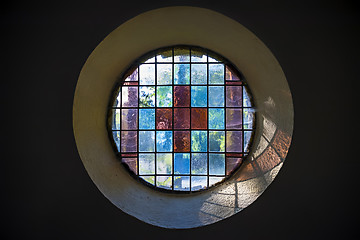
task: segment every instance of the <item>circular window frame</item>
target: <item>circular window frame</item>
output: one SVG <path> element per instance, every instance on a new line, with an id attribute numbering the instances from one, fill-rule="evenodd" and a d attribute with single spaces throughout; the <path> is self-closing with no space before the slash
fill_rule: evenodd
<path id="1" fill-rule="evenodd" d="M 243 147 L 244 141 L 244 131 L 252 131 L 250 138 L 248 147 L 249 151 L 243 151 L 240 153 L 245 155 L 241 157 L 242 161 L 233 169 L 229 175 L 225 175 L 221 181 L 215 183 L 208 187 L 197 190 L 182 191 L 178 190 L 161 188 L 151 184 L 129 169 L 128 165 L 120 160 L 122 153 L 117 150 L 117 147 L 113 137 L 113 131 L 111 122 L 113 117 L 112 112 L 115 108 L 113 104 L 125 82 L 125 79 L 131 74 L 133 70 L 137 68 L 149 58 L 153 57 L 162 50 L 173 48 L 187 48 L 205 52 L 208 56 L 212 56 L 231 69 L 240 78 L 242 87 L 246 89 L 246 91 L 249 95 L 249 99 L 251 103 L 250 109 L 254 109 L 256 108 L 251 90 L 248 85 L 245 77 L 240 70 L 235 67 L 228 59 L 211 50 L 199 46 L 187 45 L 175 45 L 171 46 L 167 46 L 156 49 L 146 53 L 128 66 L 125 71 L 121 73 L 114 87 L 111 95 L 109 99 L 107 125 L 108 135 L 115 154 L 124 167 L 134 179 L 157 191 L 175 194 L 192 194 L 197 192 L 206 191 L 223 183 L 231 179 L 240 168 L 243 163 L 248 157 L 248 153 L 251 152 L 254 137 L 256 129 L 256 110 L 253 114 L 253 119 L 251 122 L 253 126 L 251 129 L 244 129 L 244 124 L 242 120 L 242 128 L 238 130 L 242 132 L 242 140 L 241 144 Z M 228 129 L 224 128 L 223 131 L 231 131 L 235 129 Z M 172 82 L 172 86 L 185 86 L 183 85 L 177 85 Z M 224 82 L 223 86 L 231 86 L 233 85 L 228 85 Z M 212 131 L 208 127 L 205 131 Z M 216 152 L 210 152 L 208 149 L 207 153 L 218 153 Z M 205 84 L 203 86 L 211 86 L 213 85 Z M 168 129 L 174 133 L 174 129 Z M 140 154 L 142 152 L 137 151 L 136 154 Z M 175 177 L 174 172 L 170 176 Z M 209 177 L 209 173 L 203 176 Z M 174 62 L 170 62 L 167 64 L 174 64 Z M 136 129 L 137 133 L 141 129 Z M 154 86 L 163 86 L 155 84 Z M 174 109 L 174 106 L 168 108 Z M 130 85 L 134 87 L 138 85 Z M 171 153 L 175 153 L 175 151 L 171 151 Z M 226 150 L 223 154 L 227 154 Z M 181 175 L 188 175 L 186 174 L 178 174 Z M 116 109 L 123 109 L 122 107 Z M 189 154 L 194 153 L 190 151 Z M 155 61 L 154 64 L 158 64 Z M 214 65 L 216 62 L 212 62 Z M 189 86 L 192 86 L 191 82 Z M 137 109 L 141 109 L 138 106 Z M 148 153 L 147 151 L 142 153 Z M 155 151 L 150 153 L 156 153 Z M 225 111 L 226 107 L 224 107 Z M 226 158 L 225 163 L 226 165 Z"/>
<path id="2" fill-rule="evenodd" d="M 284 74 L 279 64 L 268 48 L 253 34 L 239 23 L 223 15 L 211 10 L 194 7 L 168 7 L 150 11 L 139 15 L 121 25 L 106 37 L 91 54 L 82 68 L 75 91 L 73 109 L 73 127 L 75 139 L 80 157 L 89 175 L 100 191 L 115 205 L 123 211 L 149 224 L 167 228 L 191 228 L 211 224 L 231 216 L 245 208 L 257 199 L 273 180 L 282 166 L 290 146 L 293 128 L 293 107 L 291 93 Z M 132 178 L 116 158 L 109 139 L 106 124 L 109 97 L 120 74 L 133 62 L 145 53 L 161 47 L 181 44 L 200 46 L 218 53 L 228 59 L 245 76 L 257 107 L 256 112 L 256 129 L 252 149 L 244 163 L 232 178 L 216 187 L 185 196 L 163 193 L 151 189 Z"/>

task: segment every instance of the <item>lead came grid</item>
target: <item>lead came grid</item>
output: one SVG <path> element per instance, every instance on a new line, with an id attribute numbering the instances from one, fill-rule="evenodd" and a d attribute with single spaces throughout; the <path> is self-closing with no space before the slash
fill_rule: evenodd
<path id="1" fill-rule="evenodd" d="M 149 184 L 162 189 L 184 192 L 196 191 L 205 189 L 221 181 L 237 169 L 249 151 L 250 142 L 253 134 L 255 114 L 249 92 L 243 80 L 230 65 L 202 49 L 197 48 L 175 47 L 159 51 L 138 64 L 136 68 L 131 69 L 129 74 L 124 81 L 111 107 L 111 125 L 112 137 L 122 161 L 129 170 Z"/>

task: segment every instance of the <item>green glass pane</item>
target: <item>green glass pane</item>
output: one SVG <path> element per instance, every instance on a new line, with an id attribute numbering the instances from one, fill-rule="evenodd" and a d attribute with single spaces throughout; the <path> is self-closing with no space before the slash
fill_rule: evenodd
<path id="1" fill-rule="evenodd" d="M 207 150 L 207 131 L 191 131 L 191 151 L 196 152 L 206 152 Z"/>
<path id="2" fill-rule="evenodd" d="M 112 121 L 111 119 L 112 130 L 120 130 L 120 109 L 113 109 L 112 112 Z"/>
<path id="3" fill-rule="evenodd" d="M 153 176 L 140 176 L 140 178 L 141 178 L 152 185 L 154 185 L 155 179 L 155 177 Z"/>
<path id="4" fill-rule="evenodd" d="M 170 86 L 158 86 L 157 89 L 157 103 L 157 107 L 172 107 L 172 87 Z"/>
<path id="5" fill-rule="evenodd" d="M 224 109 L 222 108 L 210 108 L 208 109 L 209 117 L 208 116 L 209 124 L 209 129 L 224 129 L 225 125 L 225 120 Z"/>
<path id="6" fill-rule="evenodd" d="M 155 107 L 155 87 L 140 87 L 140 91 L 139 102 L 140 107 Z"/>
<path id="7" fill-rule="evenodd" d="M 156 161 L 157 169 L 156 173 L 159 174 L 171 174 L 172 172 L 172 154 L 170 153 L 157 153 L 156 156 Z"/>
<path id="8" fill-rule="evenodd" d="M 157 187 L 166 189 L 170 190 L 172 187 L 172 177 L 170 176 L 157 176 L 156 179 L 156 185 Z"/>
<path id="9" fill-rule="evenodd" d="M 209 151 L 212 152 L 224 152 L 225 150 L 225 132 L 223 131 L 209 131 Z"/>
<path id="10" fill-rule="evenodd" d="M 209 84 L 224 84 L 224 64 L 209 64 Z"/>
<path id="11" fill-rule="evenodd" d="M 157 84 L 160 85 L 167 85 L 172 84 L 172 64 L 157 64 Z"/>

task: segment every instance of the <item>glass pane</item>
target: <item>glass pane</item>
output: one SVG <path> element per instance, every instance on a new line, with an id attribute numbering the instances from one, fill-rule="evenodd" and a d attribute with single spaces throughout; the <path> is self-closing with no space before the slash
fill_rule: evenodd
<path id="1" fill-rule="evenodd" d="M 171 152 L 172 150 L 172 131 L 157 131 L 156 135 L 157 151 L 160 152 Z"/>
<path id="2" fill-rule="evenodd" d="M 164 50 L 160 52 L 161 53 L 156 56 L 157 62 L 172 62 L 172 58 L 173 54 L 172 53 L 172 49 L 167 49 L 169 50 Z"/>
<path id="3" fill-rule="evenodd" d="M 192 86 L 191 89 L 191 106 L 194 107 L 207 107 L 207 87 L 205 86 Z"/>
<path id="4" fill-rule="evenodd" d="M 244 151 L 247 152 L 249 151 L 249 147 L 250 141 L 252 135 L 252 131 L 244 131 Z"/>
<path id="5" fill-rule="evenodd" d="M 241 107 L 242 105 L 242 87 L 240 86 L 226 86 L 226 106 L 229 107 Z"/>
<path id="6" fill-rule="evenodd" d="M 160 85 L 165 85 L 172 84 L 172 64 L 157 64 L 157 84 Z"/>
<path id="7" fill-rule="evenodd" d="M 207 64 L 192 64 L 191 67 L 191 84 L 207 84 Z"/>
<path id="8" fill-rule="evenodd" d="M 240 131 L 227 131 L 226 134 L 226 151 L 231 152 L 242 152 L 242 132 Z"/>
<path id="9" fill-rule="evenodd" d="M 212 175 L 225 175 L 225 154 L 209 154 L 209 174 Z"/>
<path id="10" fill-rule="evenodd" d="M 209 86 L 209 107 L 223 107 L 224 105 L 224 87 L 222 86 Z"/>
<path id="11" fill-rule="evenodd" d="M 225 177 L 209 177 L 209 187 L 216 184 L 217 183 L 221 182 L 224 178 Z"/>
<path id="12" fill-rule="evenodd" d="M 172 129 L 172 109 L 156 109 L 156 129 Z"/>
<path id="13" fill-rule="evenodd" d="M 222 64 L 209 64 L 209 84 L 223 84 L 224 82 L 224 65 Z"/>
<path id="14" fill-rule="evenodd" d="M 191 172 L 192 174 L 201 175 L 206 175 L 207 173 L 207 153 L 192 153 L 191 158 Z"/>
<path id="15" fill-rule="evenodd" d="M 178 48 L 174 48 L 174 61 L 177 62 L 189 62 L 190 60 L 190 49 L 186 47 L 176 47 Z"/>
<path id="16" fill-rule="evenodd" d="M 120 152 L 120 131 L 113 131 L 112 134 L 113 132 L 113 137 L 115 144 L 117 148 L 117 151 Z"/>
<path id="17" fill-rule="evenodd" d="M 191 61 L 194 62 L 207 62 L 207 56 L 206 52 L 200 49 L 192 49 L 191 52 Z"/>
<path id="18" fill-rule="evenodd" d="M 181 85 L 190 84 L 190 64 L 174 64 L 174 84 L 177 85 Z"/>
<path id="19" fill-rule="evenodd" d="M 155 132 L 153 131 L 139 131 L 139 152 L 151 152 L 155 151 Z"/>
<path id="20" fill-rule="evenodd" d="M 155 109 L 139 109 L 139 129 L 155 129 Z"/>
<path id="21" fill-rule="evenodd" d="M 127 165 L 131 171 L 135 173 L 137 176 L 137 158 L 122 158 L 121 161 Z"/>
<path id="22" fill-rule="evenodd" d="M 172 87 L 170 86 L 158 86 L 157 89 L 157 107 L 172 107 Z"/>
<path id="23" fill-rule="evenodd" d="M 226 76 L 225 74 L 226 80 L 231 81 L 238 81 L 240 80 L 238 75 L 228 66 L 226 66 Z"/>
<path id="24" fill-rule="evenodd" d="M 229 129 L 241 129 L 242 127 L 242 109 L 235 109 L 227 108 L 226 111 L 226 128 Z"/>
<path id="25" fill-rule="evenodd" d="M 188 108 L 175 108 L 174 111 L 174 128 L 177 129 L 189 129 L 190 127 L 190 109 Z"/>
<path id="26" fill-rule="evenodd" d="M 174 174 L 190 174 L 190 153 L 175 153 L 174 156 Z"/>
<path id="27" fill-rule="evenodd" d="M 136 109 L 122 109 L 122 129 L 129 130 L 136 130 L 137 128 L 137 116 L 138 110 Z"/>
<path id="28" fill-rule="evenodd" d="M 156 184 L 155 183 L 155 177 L 153 176 L 140 176 L 140 178 L 141 178 L 152 185 Z"/>
<path id="29" fill-rule="evenodd" d="M 146 174 L 155 174 L 155 154 L 139 154 L 139 175 Z"/>
<path id="30" fill-rule="evenodd" d="M 209 131 L 209 151 L 212 152 L 224 152 L 225 150 L 225 132 L 223 131 Z"/>
<path id="31" fill-rule="evenodd" d="M 190 131 L 174 131 L 174 151 L 177 152 L 189 152 L 190 150 Z"/>
<path id="32" fill-rule="evenodd" d="M 224 129 L 225 125 L 225 121 L 224 110 L 223 108 L 209 108 L 209 129 Z"/>
<path id="33" fill-rule="evenodd" d="M 139 99 L 140 107 L 155 107 L 155 87 L 140 87 L 140 95 Z"/>
<path id="34" fill-rule="evenodd" d="M 207 129 L 207 108 L 192 108 L 191 111 L 191 128 L 194 129 Z"/>
<path id="35" fill-rule="evenodd" d="M 208 62 L 220 62 L 224 60 L 222 59 L 220 59 L 219 56 L 215 56 L 214 54 L 210 53 L 208 53 Z"/>
<path id="36" fill-rule="evenodd" d="M 138 81 L 138 68 L 136 68 L 125 80 L 126 82 L 131 81 Z"/>
<path id="37" fill-rule="evenodd" d="M 243 112 L 244 115 L 243 116 L 244 129 L 251 129 L 253 128 L 254 114 L 254 110 L 250 108 L 246 108 L 248 109 L 244 109 Z"/>
<path id="38" fill-rule="evenodd" d="M 120 130 L 120 109 L 113 109 L 112 112 L 112 130 Z"/>
<path id="39" fill-rule="evenodd" d="M 194 152 L 206 152 L 207 150 L 207 131 L 192 131 L 191 134 L 191 150 Z"/>
<path id="40" fill-rule="evenodd" d="M 174 89 L 174 107 L 189 107 L 190 105 L 190 87 L 188 86 L 175 86 Z"/>
<path id="41" fill-rule="evenodd" d="M 141 64 L 139 68 L 139 73 L 140 85 L 154 85 L 155 83 L 155 64 Z"/>
<path id="42" fill-rule="evenodd" d="M 226 174 L 229 175 L 238 167 L 239 167 L 242 162 L 242 158 L 232 158 L 228 157 L 227 159 L 226 157 Z"/>
<path id="43" fill-rule="evenodd" d="M 203 176 L 195 176 L 191 177 L 191 190 L 194 191 L 203 189 L 207 187 L 207 177 Z"/>
<path id="44" fill-rule="evenodd" d="M 250 97 L 248 91 L 246 87 L 244 87 L 243 90 L 243 106 L 246 107 L 252 107 Z"/>
<path id="45" fill-rule="evenodd" d="M 135 131 L 122 131 L 121 134 L 121 152 L 136 152 L 137 150 L 137 132 Z"/>
<path id="46" fill-rule="evenodd" d="M 190 189 L 190 177 L 188 176 L 175 176 L 174 179 L 174 190 L 185 191 L 189 191 Z"/>
<path id="47" fill-rule="evenodd" d="M 170 190 L 172 187 L 172 177 L 170 176 L 157 176 L 156 179 L 156 185 L 157 187 L 166 189 Z"/>
<path id="48" fill-rule="evenodd" d="M 118 93 L 117 94 L 117 95 L 113 104 L 113 107 L 121 107 L 121 88 Z"/>
<path id="49" fill-rule="evenodd" d="M 157 153 L 156 156 L 157 174 L 172 174 L 172 153 Z"/>
<path id="50" fill-rule="evenodd" d="M 125 107 L 137 107 L 138 105 L 138 87 L 124 87 L 123 85 L 122 90 L 122 106 Z"/>

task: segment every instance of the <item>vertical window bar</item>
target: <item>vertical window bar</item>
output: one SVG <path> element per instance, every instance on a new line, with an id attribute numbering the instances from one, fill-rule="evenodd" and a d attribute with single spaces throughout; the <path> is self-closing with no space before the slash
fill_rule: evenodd
<path id="1" fill-rule="evenodd" d="M 190 111 L 189 113 L 190 119 L 190 124 L 189 128 L 190 132 L 190 153 L 189 170 L 190 168 L 189 177 L 189 191 L 192 192 L 192 143 L 191 145 L 192 137 L 192 125 L 191 116 L 192 108 L 191 104 L 192 100 L 191 90 L 192 82 L 192 65 L 191 61 L 192 55 L 192 50 L 190 47 L 189 52 L 190 55 L 189 60 L 190 64 L 189 77 L 190 99 L 189 107 Z"/>
<path id="2" fill-rule="evenodd" d="M 208 113 L 207 120 L 207 124 L 206 122 L 207 130 L 207 189 L 209 186 L 209 162 L 210 164 L 209 157 L 210 157 L 209 152 L 210 147 L 209 142 L 209 123 L 210 117 L 209 113 L 210 113 L 208 106 L 209 108 L 209 64 L 208 53 L 206 50 L 206 55 L 207 63 L 206 61 L 207 71 L 207 81 L 206 88 L 207 100 L 207 115 Z"/>

